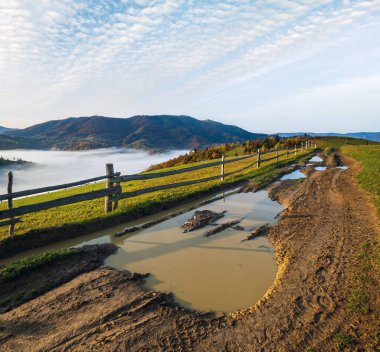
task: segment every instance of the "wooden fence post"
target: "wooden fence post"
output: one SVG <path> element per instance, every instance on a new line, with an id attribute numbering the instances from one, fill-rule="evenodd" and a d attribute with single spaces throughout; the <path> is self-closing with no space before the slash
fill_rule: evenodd
<path id="1" fill-rule="evenodd" d="M 113 164 L 106 164 L 106 176 L 108 176 L 108 178 L 106 180 L 106 188 L 111 188 L 113 185 L 112 179 L 114 172 Z M 108 194 L 105 198 L 105 213 L 111 212 L 112 210 L 112 201 L 110 196 Z"/>
<path id="2" fill-rule="evenodd" d="M 295 150 L 294 148 L 295 157 L 297 154 L 297 145 L 295 145 Z"/>
<path id="3" fill-rule="evenodd" d="M 278 150 L 276 150 L 276 161 L 277 163 L 279 159 L 278 156 Z"/>
<path id="4" fill-rule="evenodd" d="M 287 145 L 286 152 L 286 156 L 288 159 L 289 153 L 289 148 Z"/>
<path id="5" fill-rule="evenodd" d="M 301 150 L 304 150 L 304 145 L 302 141 L 301 144 Z"/>
<path id="6" fill-rule="evenodd" d="M 10 211 L 13 207 L 12 193 L 13 181 L 13 175 L 12 171 L 9 171 L 8 176 L 8 183 L 7 192 L 9 196 L 8 201 L 8 208 Z M 10 223 L 9 230 L 9 236 L 12 236 L 14 233 L 15 223 L 12 221 L 15 220 L 11 217 L 10 216 L 11 225 Z"/>
<path id="7" fill-rule="evenodd" d="M 224 165 L 225 156 L 222 156 L 221 159 L 221 182 L 224 181 L 224 173 L 225 163 Z"/>
<path id="8" fill-rule="evenodd" d="M 260 166 L 261 160 L 260 149 L 258 149 L 257 152 L 257 168 L 261 167 Z"/>
<path id="9" fill-rule="evenodd" d="M 116 210 L 118 206 L 118 200 L 119 200 L 117 197 L 113 204 L 113 210 Z M 118 187 L 121 187 L 120 184 L 120 178 L 121 177 L 117 176 L 118 178 L 117 182 L 114 184 Z M 121 188 L 120 189 L 120 193 L 117 194 L 118 197 L 120 197 L 121 192 Z"/>

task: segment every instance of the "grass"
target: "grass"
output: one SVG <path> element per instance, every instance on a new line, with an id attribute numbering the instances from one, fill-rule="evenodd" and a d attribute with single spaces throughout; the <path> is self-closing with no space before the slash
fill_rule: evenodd
<path id="1" fill-rule="evenodd" d="M 307 153 L 303 152 L 295 156 L 291 152 L 288 157 L 280 157 L 279 162 L 273 160 L 263 164 L 258 170 L 254 165 L 242 173 L 226 177 L 223 183 L 216 180 L 190 186 L 158 191 L 119 201 L 118 209 L 112 213 L 104 214 L 104 199 L 98 199 L 55 208 L 22 216 L 22 222 L 16 225 L 16 235 L 21 235 L 33 230 L 62 227 L 75 224 L 82 225 L 95 221 L 123 214 L 138 214 L 149 208 L 176 200 L 185 200 L 198 193 L 214 190 L 218 190 L 221 184 L 231 184 L 241 180 L 254 179 L 259 184 L 280 173 L 280 168 L 292 162 L 303 160 Z M 213 167 L 193 171 L 186 173 L 149 180 L 139 180 L 122 183 L 122 192 L 129 191 L 176 182 L 199 179 L 220 174 L 220 165 Z M 14 207 L 38 203 L 71 195 L 104 188 L 104 182 L 92 184 L 51 193 L 14 200 Z M 237 170 L 254 162 L 257 157 L 253 157 L 237 162 L 225 165 L 225 173 Z M 0 230 L 0 239 L 7 237 L 7 228 L 3 226 Z M 196 164 L 172 167 L 170 170 L 193 166 Z M 0 209 L 6 209 L 6 201 L 0 204 Z M 265 154 L 264 158 L 274 157 L 274 153 Z M 197 165 L 209 162 L 196 163 Z M 233 158 L 233 156 L 225 159 Z"/>
<path id="2" fill-rule="evenodd" d="M 355 159 L 361 163 L 362 167 L 357 177 L 360 184 L 372 197 L 375 205 L 379 215 L 380 213 L 380 144 L 375 145 L 364 145 L 356 146 L 346 145 L 341 148 L 343 153 Z"/>
<path id="3" fill-rule="evenodd" d="M 346 348 L 354 345 L 356 341 L 355 340 L 351 335 L 343 333 L 344 332 L 338 331 L 334 336 L 334 340 L 336 348 L 340 349 L 338 350 L 343 350 Z"/>
<path id="4" fill-rule="evenodd" d="M 78 253 L 78 249 L 70 248 L 53 252 L 49 252 L 36 256 L 24 259 L 22 259 L 4 267 L 0 272 L 0 281 L 6 281 L 17 278 L 22 275 L 30 272 L 36 270 L 44 265 L 48 264 L 52 264 L 58 260 L 71 256 Z"/>
<path id="5" fill-rule="evenodd" d="M 347 304 L 347 308 L 351 311 L 357 313 L 366 314 L 375 308 L 370 298 L 373 288 L 376 288 L 377 284 L 380 280 L 380 255 L 379 234 L 376 241 L 369 241 L 361 244 L 357 256 L 356 271 L 354 279 L 354 286 L 352 291 L 348 297 Z M 362 166 L 357 178 L 361 187 L 369 193 L 377 210 L 377 212 L 380 216 L 380 145 L 364 145 L 358 146 L 346 145 L 341 148 L 343 153 L 357 160 Z"/>

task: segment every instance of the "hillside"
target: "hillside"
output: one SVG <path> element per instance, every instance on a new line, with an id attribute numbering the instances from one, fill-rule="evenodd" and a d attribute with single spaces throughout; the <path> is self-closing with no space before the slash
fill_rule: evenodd
<path id="1" fill-rule="evenodd" d="M 0 134 L 4 133 L 5 132 L 15 131 L 16 129 L 4 127 L 5 126 L 0 126 Z"/>
<path id="2" fill-rule="evenodd" d="M 0 150 L 24 149 L 41 149 L 42 147 L 41 143 L 39 141 L 27 138 L 6 135 L 0 133 Z"/>
<path id="3" fill-rule="evenodd" d="M 139 149 L 161 150 L 170 149 L 185 149 L 208 146 L 214 144 L 240 142 L 265 137 L 266 135 L 252 133 L 232 125 L 227 125 L 210 120 L 203 121 L 187 116 L 156 115 L 158 116 L 135 116 L 128 118 L 114 118 L 99 116 L 72 118 L 45 122 L 21 130 L 5 132 L 7 136 L 27 138 L 36 141 L 39 146 L 48 149 L 78 150 L 111 147 L 127 147 Z"/>
<path id="4" fill-rule="evenodd" d="M 302 132 L 295 132 L 293 133 L 279 133 L 277 134 L 281 137 L 289 137 L 307 134 L 307 135 L 312 136 L 318 136 L 335 137 L 333 136 L 340 137 L 345 137 L 375 141 L 380 142 L 380 132 L 353 132 L 344 134 L 340 133 L 330 132 L 332 133 L 324 133 Z"/>

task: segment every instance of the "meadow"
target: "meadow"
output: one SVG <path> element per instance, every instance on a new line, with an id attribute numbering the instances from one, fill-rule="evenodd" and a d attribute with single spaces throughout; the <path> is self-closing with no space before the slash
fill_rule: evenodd
<path id="1" fill-rule="evenodd" d="M 146 209 L 175 201 L 184 201 L 196 195 L 220 189 L 220 185 L 231 185 L 240 181 L 252 179 L 259 185 L 274 177 L 282 172 L 281 168 L 290 163 L 298 161 L 304 161 L 310 152 L 299 151 L 296 156 L 290 152 L 288 158 L 284 156 L 280 157 L 278 162 L 272 160 L 262 164 L 258 170 L 256 164 L 240 173 L 226 177 L 224 181 L 215 180 L 193 185 L 149 193 L 119 201 L 118 208 L 110 213 L 104 213 L 104 198 L 64 206 L 21 216 L 23 222 L 16 224 L 15 235 L 22 235 L 32 230 L 52 229 L 69 225 L 84 225 L 92 222 L 127 214 L 131 214 L 137 217 L 144 213 Z M 122 192 L 128 192 L 144 188 L 162 185 L 175 182 L 179 182 L 199 179 L 220 174 L 220 165 L 212 167 L 171 176 L 147 180 L 138 180 L 122 183 Z M 32 204 L 105 188 L 105 182 L 92 184 L 71 188 L 66 190 L 43 194 L 14 200 L 14 207 Z M 247 159 L 225 165 L 225 173 L 237 170 L 256 162 L 256 156 Z M 208 163 L 208 161 L 190 164 L 159 170 L 165 171 Z M 0 231 L 0 239 L 8 236 L 6 227 L 2 227 Z M 264 155 L 262 159 L 268 159 L 275 156 L 275 152 Z M 7 209 L 6 201 L 0 204 L 0 209 Z M 235 157 L 227 155 L 226 160 Z"/>

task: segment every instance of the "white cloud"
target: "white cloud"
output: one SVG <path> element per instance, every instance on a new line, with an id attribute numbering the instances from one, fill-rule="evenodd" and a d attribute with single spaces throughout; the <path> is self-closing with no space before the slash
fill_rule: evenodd
<path id="1" fill-rule="evenodd" d="M 27 0 L 2 0 L 0 7 L 0 120 L 0 124 L 25 125 L 46 119 L 75 115 L 102 113 L 109 115 L 128 115 L 134 113 L 146 113 L 179 111 L 187 114 L 186 108 L 218 96 L 222 104 L 224 100 L 223 92 L 293 64 L 313 58 L 329 48 L 351 40 L 352 32 L 378 31 L 380 0 L 337 3 L 333 0 L 313 1 L 271 1 L 225 0 L 216 2 L 172 0 L 129 0 L 121 1 L 99 0 L 89 3 L 85 0 L 43 0 L 31 2 Z"/>

